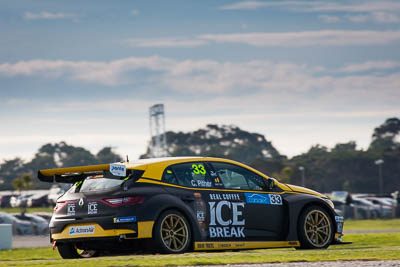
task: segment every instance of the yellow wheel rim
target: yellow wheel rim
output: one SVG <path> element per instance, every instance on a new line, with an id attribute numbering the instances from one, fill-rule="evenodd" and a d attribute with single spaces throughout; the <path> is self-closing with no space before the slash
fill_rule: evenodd
<path id="1" fill-rule="evenodd" d="M 306 216 L 304 225 L 304 229 L 307 239 L 311 243 L 316 247 L 321 248 L 325 246 L 330 240 L 331 234 L 331 223 L 329 219 L 325 213 L 321 211 L 317 210 L 311 210 Z"/>
<path id="2" fill-rule="evenodd" d="M 186 224 L 184 220 L 181 216 L 174 214 L 170 214 L 163 219 L 161 223 L 161 229 L 160 227 L 162 241 L 167 248 L 175 252 L 179 252 L 183 250 L 186 246 L 189 238 L 188 233 L 188 229 Z"/>

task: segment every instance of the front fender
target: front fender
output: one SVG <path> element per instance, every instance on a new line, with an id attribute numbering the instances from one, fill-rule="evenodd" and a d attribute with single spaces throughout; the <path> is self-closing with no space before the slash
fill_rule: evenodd
<path id="1" fill-rule="evenodd" d="M 298 221 L 302 211 L 307 207 L 312 205 L 316 205 L 322 207 L 327 210 L 333 224 L 335 233 L 337 230 L 337 224 L 335 218 L 336 214 L 332 208 L 322 199 L 318 197 L 313 195 L 303 194 L 297 194 L 289 193 L 284 197 L 288 204 L 288 214 L 289 226 L 287 235 L 286 240 L 298 240 Z"/>

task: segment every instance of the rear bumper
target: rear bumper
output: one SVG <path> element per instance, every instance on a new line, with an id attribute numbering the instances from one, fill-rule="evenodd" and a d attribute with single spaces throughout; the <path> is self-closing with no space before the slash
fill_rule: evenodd
<path id="1" fill-rule="evenodd" d="M 93 241 L 104 238 L 117 239 L 128 239 L 147 238 L 151 238 L 154 221 L 145 221 L 129 223 L 116 223 L 104 226 L 105 225 L 97 221 L 75 222 L 77 221 L 59 221 L 53 224 L 57 226 L 52 227 L 50 241 L 65 242 L 70 242 Z"/>

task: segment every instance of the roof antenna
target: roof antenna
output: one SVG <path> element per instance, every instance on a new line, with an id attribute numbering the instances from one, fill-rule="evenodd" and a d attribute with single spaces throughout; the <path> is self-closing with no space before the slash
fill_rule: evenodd
<path id="1" fill-rule="evenodd" d="M 130 163 L 129 162 L 129 159 L 127 154 L 126 156 L 126 162 Z"/>

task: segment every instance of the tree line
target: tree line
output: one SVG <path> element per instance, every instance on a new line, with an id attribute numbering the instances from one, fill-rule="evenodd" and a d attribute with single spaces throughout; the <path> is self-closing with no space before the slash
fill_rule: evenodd
<path id="1" fill-rule="evenodd" d="M 331 150 L 322 145 L 312 146 L 307 152 L 290 158 L 280 154 L 264 136 L 254 133 L 249 133 L 236 127 L 208 125 L 206 130 L 199 130 L 192 133 L 178 133 L 168 132 L 167 139 L 169 146 L 169 154 L 173 156 L 180 156 L 197 155 L 223 157 L 243 162 L 283 182 L 301 185 L 304 176 L 305 186 L 321 192 L 329 192 L 333 190 L 343 190 L 360 193 L 379 193 L 379 169 L 375 162 L 379 159 L 383 160 L 382 168 L 383 192 L 389 193 L 400 189 L 400 120 L 396 118 L 389 118 L 381 125 L 375 128 L 372 133 L 372 141 L 367 149 L 358 149 L 356 142 L 352 141 L 337 144 Z M 111 147 L 104 147 L 96 155 L 81 147 L 77 147 L 62 142 L 54 144 L 45 144 L 40 148 L 31 161 L 25 162 L 19 158 L 7 160 L 0 164 L 0 178 L 3 182 L 0 186 L 0 190 L 12 189 L 19 185 L 23 185 L 24 178 L 19 181 L 14 180 L 25 175 L 30 175 L 34 177 L 39 169 L 44 169 L 107 163 L 121 161 L 122 157 L 114 152 Z M 32 188 L 47 188 L 49 184 L 39 182 L 37 179 L 33 179 Z M 147 157 L 146 153 L 142 157 Z"/>

